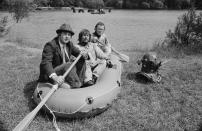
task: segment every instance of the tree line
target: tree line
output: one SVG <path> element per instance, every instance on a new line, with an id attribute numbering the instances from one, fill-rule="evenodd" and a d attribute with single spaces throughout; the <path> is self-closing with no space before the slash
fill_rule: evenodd
<path id="1" fill-rule="evenodd" d="M 97 8 L 110 7 L 122 9 L 187 9 L 191 7 L 195 7 L 197 9 L 202 9 L 202 1 L 200 0 L 26 0 L 29 1 L 30 5 L 31 6 L 35 5 L 36 6 L 45 6 L 56 7 L 64 7 L 73 6 L 78 7 Z M 0 0 L 0 7 L 1 11 L 3 9 L 7 10 L 12 3 L 14 3 L 14 1 L 20 1 L 18 0 Z"/>

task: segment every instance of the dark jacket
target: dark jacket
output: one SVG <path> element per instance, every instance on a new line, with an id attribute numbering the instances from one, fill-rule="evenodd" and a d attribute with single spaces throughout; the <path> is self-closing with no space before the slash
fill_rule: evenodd
<path id="1" fill-rule="evenodd" d="M 57 37 L 55 37 L 52 41 L 45 44 L 42 54 L 42 59 L 40 65 L 40 71 L 39 82 L 45 82 L 49 80 L 49 76 L 53 73 L 55 73 L 54 68 L 62 64 L 63 62 L 62 58 L 62 54 L 59 43 L 59 38 Z M 72 42 L 68 42 L 66 47 L 67 47 L 66 49 L 69 55 L 69 58 L 72 55 L 76 57 L 78 56 L 80 52 L 79 49 L 74 46 Z M 66 55 L 66 62 L 70 61 Z"/>

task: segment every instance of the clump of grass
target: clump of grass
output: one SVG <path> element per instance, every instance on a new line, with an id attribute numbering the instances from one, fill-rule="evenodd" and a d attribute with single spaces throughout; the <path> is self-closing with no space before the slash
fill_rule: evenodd
<path id="1" fill-rule="evenodd" d="M 186 54 L 186 55 L 202 53 L 202 47 L 201 43 L 202 39 L 202 29 L 201 31 L 202 25 L 202 13 L 197 14 L 195 10 L 196 9 L 191 8 L 188 12 L 179 17 L 178 20 L 177 24 L 174 30 L 174 31 L 169 30 L 166 34 L 166 38 L 165 39 L 162 43 L 156 43 L 158 44 L 154 45 L 153 50 L 156 50 L 164 54 L 167 53 L 171 55 L 171 54 L 175 56 L 180 56 Z"/>

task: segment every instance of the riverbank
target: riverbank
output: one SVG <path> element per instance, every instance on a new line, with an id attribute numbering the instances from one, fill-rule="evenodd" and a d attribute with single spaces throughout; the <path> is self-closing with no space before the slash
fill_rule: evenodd
<path id="1" fill-rule="evenodd" d="M 158 131 L 162 130 L 166 130 L 170 131 L 174 130 L 185 131 L 183 130 L 191 131 L 200 129 L 202 120 L 202 92 L 201 88 L 202 78 L 202 56 L 185 56 L 182 58 L 163 58 L 171 60 L 159 69 L 163 77 L 160 83 L 149 84 L 139 83 L 134 80 L 134 73 L 140 70 L 140 68 L 136 63 L 137 59 L 141 58 L 143 52 L 121 52 L 130 56 L 130 62 L 124 64 L 124 70 L 122 76 L 122 89 L 117 101 L 115 101 L 107 111 L 95 117 L 87 119 L 70 121 L 68 120 L 58 120 L 59 127 L 63 130 L 141 130 L 154 130 Z M 0 108 L 0 126 L 2 130 L 12 130 L 30 111 L 34 109 L 34 105 L 32 99 L 32 94 L 36 85 L 36 81 L 38 77 L 39 71 L 38 67 L 40 62 L 41 54 L 42 49 L 31 47 L 23 47 L 18 44 L 5 41 L 5 39 L 1 39 L 0 45 L 1 49 L 0 58 L 1 61 L 0 66 L 0 77 L 1 79 L 0 83 L 1 87 L 0 104 L 2 105 Z M 51 120 L 47 115 L 40 112 L 33 121 L 27 130 L 34 131 L 39 131 L 54 130 Z"/>

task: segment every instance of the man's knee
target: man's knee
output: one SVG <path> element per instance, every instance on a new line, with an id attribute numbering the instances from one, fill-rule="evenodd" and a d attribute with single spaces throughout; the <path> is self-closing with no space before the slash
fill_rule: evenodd
<path id="1" fill-rule="evenodd" d="M 63 71 L 67 71 L 69 68 L 71 64 L 69 63 L 65 63 L 63 66 Z"/>
<path id="2" fill-rule="evenodd" d="M 105 64 L 105 67 L 107 63 L 106 60 L 101 60 L 99 63 L 99 64 L 104 66 Z"/>

